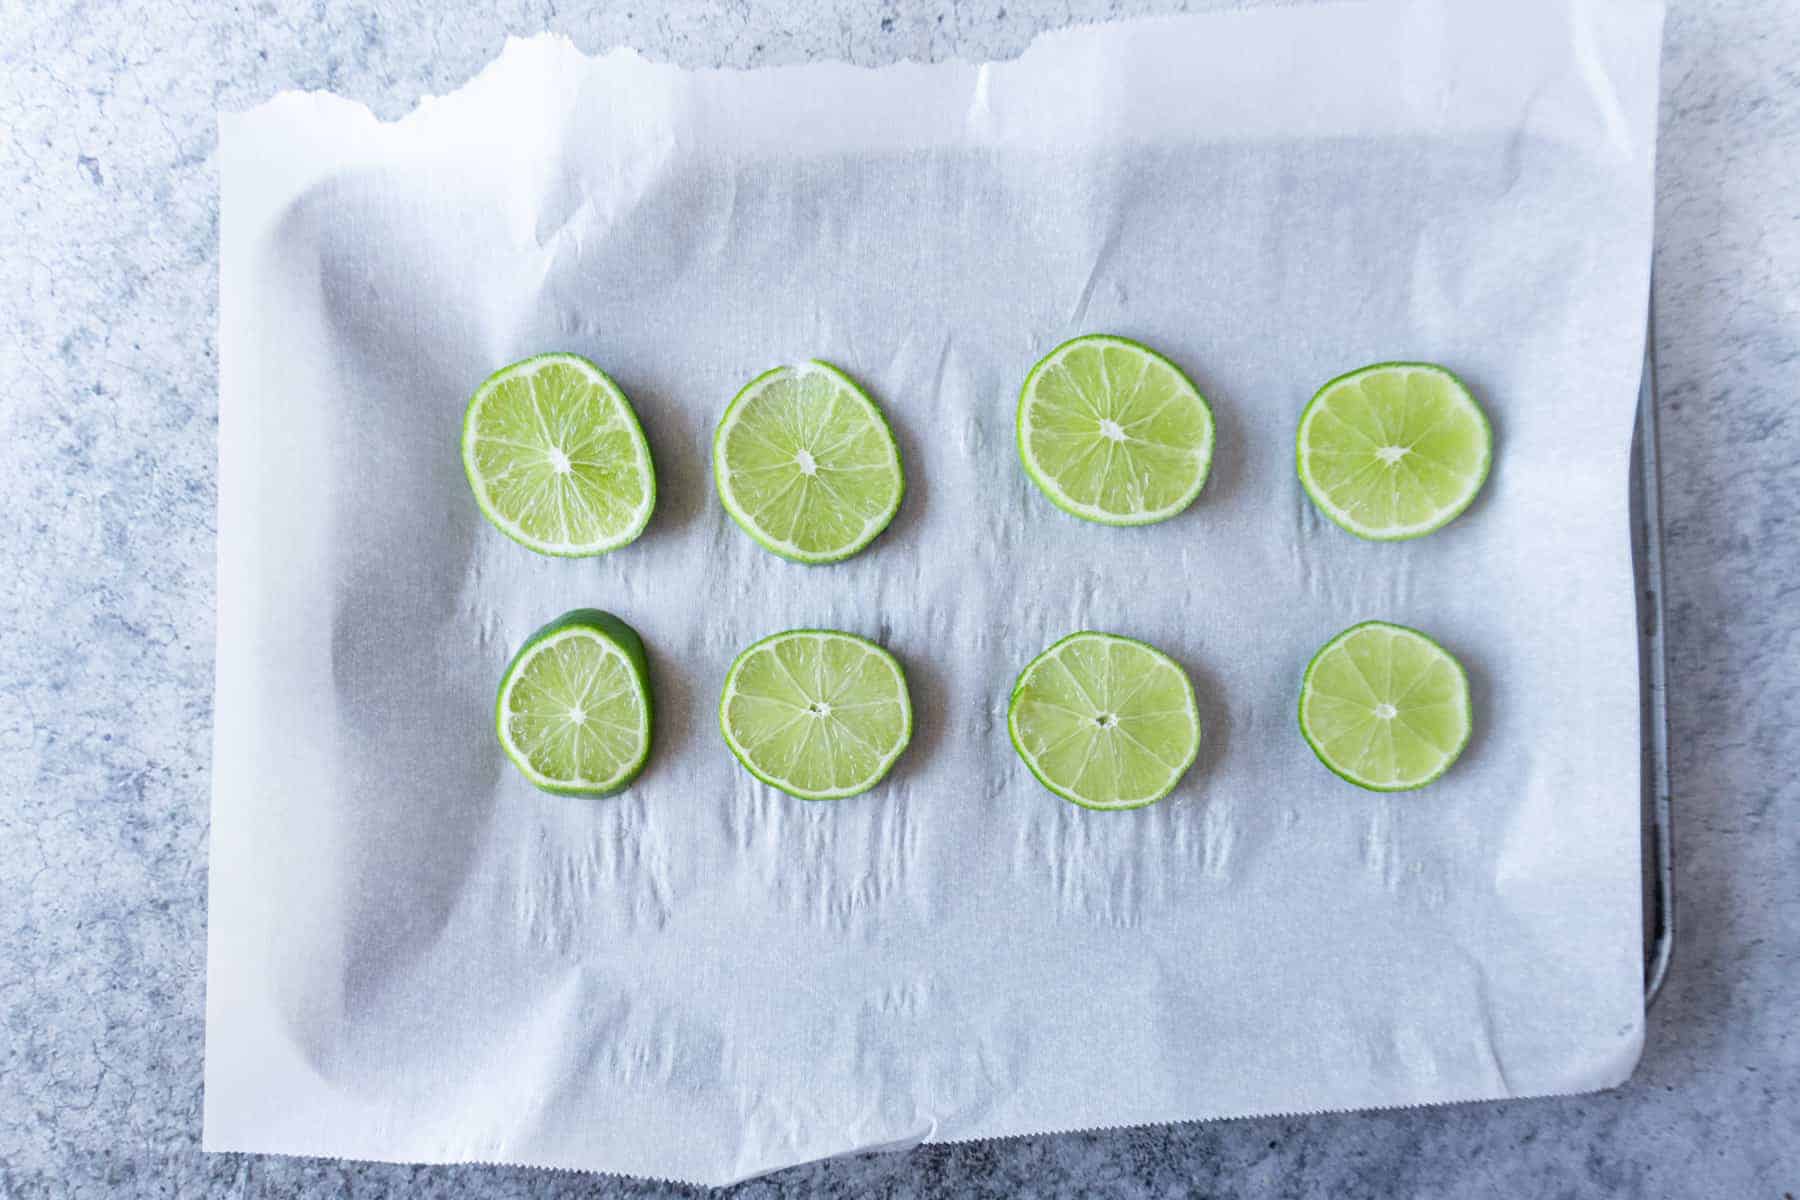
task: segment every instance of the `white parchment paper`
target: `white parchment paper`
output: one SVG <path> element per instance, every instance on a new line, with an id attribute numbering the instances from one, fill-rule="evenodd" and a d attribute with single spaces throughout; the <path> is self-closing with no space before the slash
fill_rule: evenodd
<path id="1" fill-rule="evenodd" d="M 218 647 L 205 1114 L 208 1148 L 424 1161 L 498 1160 L 717 1182 L 857 1149 L 1072 1128 L 1578 1091 L 1624 1080 L 1641 1046 L 1637 686 L 1625 474 L 1646 307 L 1660 7 L 1628 0 L 1479 6 L 1443 2 L 1291 8 L 1065 31 L 1004 64 L 686 72 L 621 51 L 590 60 L 557 39 L 514 42 L 476 82 L 392 125 L 329 95 L 288 95 L 224 121 Z M 643 416 L 662 481 L 659 510 L 641 542 L 597 561 L 539 559 L 483 523 L 462 476 L 456 443 L 466 397 L 498 365 L 551 348 L 585 353 L 615 376 Z M 1187 514 L 1144 530 L 1102 529 L 1057 512 L 1018 469 L 1012 427 L 1020 379 L 1051 345 L 1084 330 L 1128 333 L 1171 354 L 1212 398 L 1220 435 L 1211 481 Z M 773 363 L 824 356 L 864 380 L 897 427 L 910 489 L 894 527 L 852 562 L 809 570 L 761 551 L 722 514 L 706 468 L 711 429 L 738 385 Z M 1304 401 L 1332 374 L 1387 357 L 1440 360 L 1468 379 L 1495 422 L 1498 460 L 1482 498 L 1448 530 L 1407 545 L 1363 544 L 1320 519 L 1293 478 L 1293 428 Z M 1007 743 L 1003 706 L 1018 669 L 1051 640 L 1084 626 L 1146 637 L 1190 669 L 1206 721 L 1201 760 L 1169 801 L 1135 813 L 1086 813 L 1036 786 Z M 885 642 L 909 669 L 919 730 L 889 783 L 856 800 L 806 805 L 753 782 L 716 732 L 716 694 L 733 653 L 762 634 L 802 625 L 841 627 Z M 595 803 L 537 794 L 505 762 L 490 730 L 495 682 L 522 637 L 577 604 L 615 610 L 645 635 L 658 703 L 655 759 L 627 795 Z M 1478 728 L 1464 760 L 1425 792 L 1383 798 L 1342 784 L 1315 761 L 1294 725 L 1300 672 L 1328 636 L 1370 616 L 1420 626 L 1457 652 L 1472 676 Z"/>

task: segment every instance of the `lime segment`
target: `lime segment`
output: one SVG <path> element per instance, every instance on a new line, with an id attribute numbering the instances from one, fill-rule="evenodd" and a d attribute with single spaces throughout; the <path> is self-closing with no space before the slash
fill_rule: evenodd
<path id="1" fill-rule="evenodd" d="M 1171 657 L 1134 639 L 1083 631 L 1060 640 L 1032 661 L 1019 676 L 1009 703 L 1008 728 L 1015 749 L 1036 778 L 1058 796 L 1091 809 L 1128 809 L 1150 804 L 1168 795 L 1195 759 L 1202 732 L 1194 690 L 1185 672 Z"/>
<path id="2" fill-rule="evenodd" d="M 1016 430 L 1019 454 L 1026 473 L 1057 507 L 1078 517 L 1106 525 L 1142 525 L 1169 519 L 1190 505 L 1207 481 L 1214 445 L 1214 423 L 1209 405 L 1180 369 L 1157 352 L 1125 338 L 1091 334 L 1063 343 L 1032 368 L 1021 391 Z"/>
<path id="3" fill-rule="evenodd" d="M 613 382 L 591 362 L 573 354 L 545 354 L 505 367 L 481 384 L 466 409 L 462 433 L 462 455 L 466 474 L 482 513 L 506 535 L 540 554 L 589 557 L 619 548 L 636 539 L 648 523 L 656 498 L 655 476 L 648 445 L 631 404 Z"/>
<path id="4" fill-rule="evenodd" d="M 1396 791 L 1423 787 L 1443 774 L 1462 752 L 1470 736 L 1472 720 L 1467 677 L 1457 660 L 1430 637 L 1406 627 L 1371 620 L 1340 633 L 1314 655 L 1304 675 L 1299 704 L 1300 731 L 1325 766 L 1348 781 L 1369 790 Z"/>
<path id="5" fill-rule="evenodd" d="M 839 561 L 858 552 L 884 530 L 897 512 L 905 487 L 898 446 L 880 409 L 847 375 L 826 363 L 815 361 L 768 371 L 744 387 L 730 404 L 714 436 L 713 456 L 715 478 L 725 511 L 758 543 L 786 559 L 813 564 Z"/>
<path id="6" fill-rule="evenodd" d="M 515 656 L 502 679 L 496 703 L 496 728 L 503 750 L 528 780 L 541 789 L 565 795 L 607 795 L 627 787 L 643 768 L 651 747 L 652 707 L 646 658 L 639 636 L 619 618 L 597 610 L 583 609 L 570 612 L 534 633 Z"/>
<path id="7" fill-rule="evenodd" d="M 729 668 L 720 705 L 721 730 L 732 753 L 757 779 L 806 800 L 841 799 L 869 790 L 885 776 L 911 739 L 912 714 L 905 676 L 897 661 L 884 648 L 852 634 L 821 630 L 795 630 L 771 636 L 745 649 Z"/>
<path id="8" fill-rule="evenodd" d="M 1492 434 L 1486 415 L 1459 379 L 1445 368 L 1423 363 L 1382 363 L 1342 375 L 1323 386 L 1303 411 L 1297 435 L 1297 473 L 1308 495 L 1328 518 L 1354 535 L 1372 540 L 1401 540 L 1431 534 L 1468 508 L 1486 479 L 1492 460 Z"/>

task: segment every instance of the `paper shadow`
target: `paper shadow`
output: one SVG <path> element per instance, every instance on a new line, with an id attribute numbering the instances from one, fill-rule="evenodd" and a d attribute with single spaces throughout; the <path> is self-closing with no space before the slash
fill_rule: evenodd
<path id="1" fill-rule="evenodd" d="M 707 452 L 691 453 L 692 448 L 710 446 L 711 431 L 688 405 L 684 405 L 650 382 L 627 378 L 616 378 L 638 415 L 650 449 L 656 476 L 656 505 L 645 536 L 652 539 L 678 536 L 689 529 L 712 498 L 711 462 Z"/>
<path id="2" fill-rule="evenodd" d="M 1468 681 L 1470 696 L 1471 731 L 1458 763 L 1451 766 L 1453 772 L 1459 764 L 1474 764 L 1479 761 L 1494 723 L 1492 706 L 1494 690 L 1487 664 L 1479 657 L 1466 652 L 1455 644 L 1446 642 L 1446 647 L 1463 669 Z"/>
<path id="3" fill-rule="evenodd" d="M 331 662 L 340 734 L 333 794 L 319 797 L 341 846 L 331 911 L 341 915 L 330 960 L 342 964 L 342 976 L 329 979 L 300 963 L 294 978 L 317 994 L 285 997 L 316 1064 L 336 1081 L 356 1086 L 367 1064 L 382 1061 L 361 1046 L 359 1014 L 406 1001 L 404 981 L 414 960 L 430 948 L 449 917 L 491 819 L 501 755 L 491 734 L 491 668 L 466 626 L 461 589 L 486 529 L 468 491 L 457 448 L 463 404 L 490 365 L 481 359 L 482 338 L 456 305 L 420 310 L 433 296 L 466 294 L 480 284 L 406 214 L 378 201 L 388 190 L 378 174 L 350 175 L 313 189 L 294 205 L 277 235 L 316 257 L 325 347 L 345 394 L 319 400 L 339 410 L 329 449 L 330 480 L 318 499 L 330 522 L 332 568 Z"/>
<path id="4" fill-rule="evenodd" d="M 1220 765 L 1227 758 L 1232 732 L 1232 720 L 1226 691 L 1209 669 L 1199 665 L 1190 657 L 1185 656 L 1180 664 L 1187 673 L 1195 689 L 1202 730 L 1198 755 L 1177 790 L 1192 790 L 1202 800 Z"/>
<path id="5" fill-rule="evenodd" d="M 905 674 L 913 716 L 913 731 L 910 743 L 895 764 L 888 782 L 910 784 L 921 777 L 941 747 L 949 721 L 955 717 L 950 711 L 951 699 L 946 680 L 934 662 L 923 656 L 904 655 L 894 652 Z M 888 631 L 884 623 L 875 640 L 884 644 Z"/>
<path id="6" fill-rule="evenodd" d="M 929 485 L 925 475 L 923 450 L 909 424 L 887 399 L 870 389 L 871 396 L 880 407 L 898 447 L 904 479 L 904 491 L 900 505 L 891 522 L 858 556 L 878 557 L 902 552 L 915 555 L 921 552 L 920 537 L 928 506 Z"/>

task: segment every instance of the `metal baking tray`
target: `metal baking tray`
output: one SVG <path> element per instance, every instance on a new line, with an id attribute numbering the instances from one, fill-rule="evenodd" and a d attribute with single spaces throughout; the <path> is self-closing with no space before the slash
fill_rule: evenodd
<path id="1" fill-rule="evenodd" d="M 1641 800 L 1643 919 L 1646 1007 L 1654 1002 L 1667 980 L 1674 945 L 1675 911 L 1667 707 L 1662 519 L 1653 318 L 1647 333 L 1631 459 L 1629 501 L 1639 639 L 1641 746 Z"/>

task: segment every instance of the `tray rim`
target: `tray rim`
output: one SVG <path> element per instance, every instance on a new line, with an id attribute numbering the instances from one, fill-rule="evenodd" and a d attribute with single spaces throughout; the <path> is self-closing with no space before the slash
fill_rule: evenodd
<path id="1" fill-rule="evenodd" d="M 1638 407 L 1632 442 L 1629 503 L 1639 642 L 1641 742 L 1641 783 L 1645 980 L 1645 1005 L 1648 1009 L 1661 994 L 1671 969 L 1675 937 L 1675 889 L 1673 851 L 1673 804 L 1670 784 L 1664 589 L 1664 556 L 1654 310 L 1647 318 Z"/>

